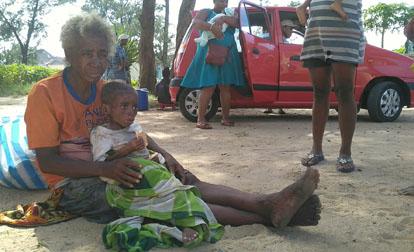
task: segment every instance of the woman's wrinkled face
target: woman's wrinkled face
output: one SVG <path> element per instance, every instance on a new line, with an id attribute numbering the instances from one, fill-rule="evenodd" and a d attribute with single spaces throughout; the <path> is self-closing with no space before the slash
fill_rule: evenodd
<path id="1" fill-rule="evenodd" d="M 215 7 L 213 8 L 218 9 L 224 10 L 228 5 L 228 0 L 214 0 L 214 5 Z"/>
<path id="2" fill-rule="evenodd" d="M 80 78 L 86 82 L 95 82 L 99 80 L 106 69 L 108 65 L 108 47 L 107 42 L 104 38 L 93 36 L 87 36 L 80 39 L 79 44 L 79 48 L 69 50 L 69 55 L 66 56 L 72 68 Z"/>
<path id="3" fill-rule="evenodd" d="M 114 98 L 110 105 L 106 105 L 106 109 L 109 115 L 110 119 L 109 123 L 109 127 L 114 130 L 122 129 L 127 127 L 133 123 L 137 114 L 137 94 L 134 92 L 122 92 L 115 95 L 114 94 Z"/>

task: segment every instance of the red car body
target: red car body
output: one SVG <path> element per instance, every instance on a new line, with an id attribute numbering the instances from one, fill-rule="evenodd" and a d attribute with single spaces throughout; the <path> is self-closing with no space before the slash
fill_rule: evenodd
<path id="1" fill-rule="evenodd" d="M 248 84 L 245 90 L 232 90 L 231 108 L 312 108 L 313 98 L 313 90 L 307 69 L 303 68 L 299 58 L 302 48 L 304 28 L 299 26 L 294 32 L 293 43 L 287 43 L 283 41 L 280 22 L 285 19 L 297 20 L 294 8 L 286 7 L 261 7 L 241 0 L 238 10 L 240 21 L 239 44 L 238 48 L 244 65 L 244 71 Z M 414 104 L 414 73 L 410 68 L 414 62 L 411 58 L 367 44 L 366 46 L 364 62 L 357 67 L 355 91 L 355 98 L 359 108 L 368 109 L 370 117 L 376 121 L 394 121 L 399 115 L 403 106 L 412 107 Z M 196 50 L 194 39 L 199 36 L 199 32 L 190 26 L 174 61 L 174 77 L 170 84 L 170 92 L 173 101 L 180 103 L 180 110 L 186 118 L 192 121 L 196 119 L 197 100 L 195 90 L 189 90 L 179 86 L 191 62 Z M 206 117 L 210 118 L 215 114 L 219 105 L 218 95 L 214 94 Z M 331 107 L 336 108 L 337 102 L 335 94 L 331 92 L 330 101 Z"/>

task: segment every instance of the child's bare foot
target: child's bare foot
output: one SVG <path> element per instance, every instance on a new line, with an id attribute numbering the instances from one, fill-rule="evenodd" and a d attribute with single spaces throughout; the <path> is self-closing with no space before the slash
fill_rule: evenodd
<path id="1" fill-rule="evenodd" d="M 196 239 L 197 239 L 198 235 L 197 231 L 193 230 L 195 229 L 188 228 L 184 228 L 182 232 L 182 241 L 185 247 L 185 245 L 187 245 Z"/>
<path id="2" fill-rule="evenodd" d="M 330 5 L 330 9 L 336 12 L 343 20 L 347 20 L 348 18 L 347 14 L 346 14 L 341 5 L 341 4 L 335 1 L 333 1 L 335 2 Z"/>
<path id="3" fill-rule="evenodd" d="M 304 175 L 297 181 L 284 189 L 280 193 L 269 196 L 273 198 L 272 209 L 270 213 L 270 218 L 271 222 L 274 227 L 283 227 L 288 225 L 293 216 L 297 213 L 299 209 L 311 196 L 316 188 L 319 181 L 319 173 L 316 169 L 309 167 L 306 171 Z"/>
<path id="4" fill-rule="evenodd" d="M 307 5 L 301 4 L 303 5 L 298 6 L 296 9 L 296 13 L 299 20 L 299 23 L 303 26 L 305 26 L 307 18 L 306 12 L 307 8 Z"/>

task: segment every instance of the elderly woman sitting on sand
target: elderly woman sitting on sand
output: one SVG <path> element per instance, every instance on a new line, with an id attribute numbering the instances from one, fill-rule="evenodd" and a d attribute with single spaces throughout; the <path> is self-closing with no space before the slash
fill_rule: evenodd
<path id="1" fill-rule="evenodd" d="M 103 223 L 107 223 L 123 217 L 118 209 L 110 207 L 106 198 L 106 183 L 99 179 L 99 176 L 110 178 L 127 187 L 139 183 L 142 177 L 139 164 L 127 158 L 122 158 L 111 161 L 92 161 L 89 137 L 92 128 L 105 122 L 105 114 L 101 100 L 101 92 L 104 85 L 101 77 L 107 66 L 109 57 L 112 53 L 114 40 L 110 27 L 97 15 L 89 14 L 72 17 L 62 28 L 61 39 L 68 66 L 60 73 L 40 81 L 34 86 L 29 95 L 25 117 L 29 147 L 34 150 L 41 169 L 51 188 L 60 188 L 64 191 L 59 206 L 70 213 L 83 216 L 92 221 Z M 219 223 L 225 225 L 244 225 L 257 223 L 280 228 L 289 225 L 318 225 L 320 206 L 319 198 L 313 194 L 319 181 L 319 175 L 317 170 L 309 168 L 299 180 L 280 191 L 268 194 L 255 194 L 244 192 L 221 185 L 216 185 L 201 181 L 194 175 L 180 165 L 174 157 L 156 143 L 152 138 L 148 137 L 148 149 L 163 154 L 168 169 L 185 184 L 195 186 L 199 191 L 202 198 L 208 205 Z"/>

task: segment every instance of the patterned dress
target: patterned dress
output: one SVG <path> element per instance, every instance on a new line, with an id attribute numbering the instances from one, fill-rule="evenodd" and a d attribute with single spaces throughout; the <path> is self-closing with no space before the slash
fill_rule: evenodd
<path id="1" fill-rule="evenodd" d="M 225 64 L 218 66 L 212 65 L 205 62 L 208 46 L 200 46 L 198 43 L 196 53 L 183 79 L 181 86 L 189 88 L 200 89 L 206 87 L 212 87 L 220 84 L 238 86 L 244 86 L 246 82 L 243 73 L 241 61 L 237 50 L 237 46 L 234 37 L 235 28 L 229 26 L 224 33 L 224 37 L 221 39 L 211 39 L 208 43 L 218 44 L 229 48 L 229 56 Z M 208 13 L 207 22 L 218 14 L 209 8 Z"/>
<path id="2" fill-rule="evenodd" d="M 312 0 L 310 6 L 310 16 L 308 22 L 308 26 L 305 35 L 303 50 L 301 56 L 301 60 L 311 59 L 332 60 L 345 63 L 358 64 L 363 62 L 366 41 L 364 36 L 361 16 L 362 0 L 344 0 L 341 5 L 349 17 L 346 21 L 342 20 L 337 13 L 329 8 L 335 0 Z"/>

